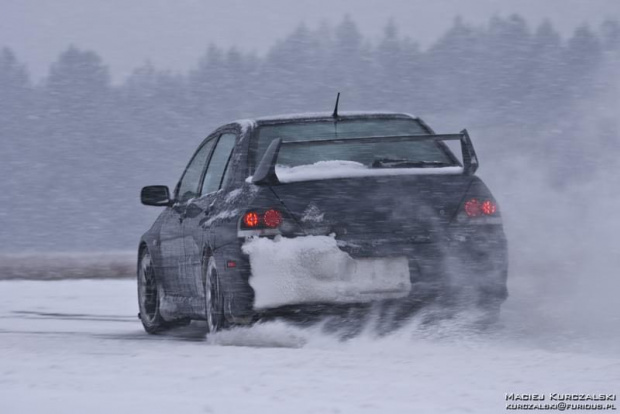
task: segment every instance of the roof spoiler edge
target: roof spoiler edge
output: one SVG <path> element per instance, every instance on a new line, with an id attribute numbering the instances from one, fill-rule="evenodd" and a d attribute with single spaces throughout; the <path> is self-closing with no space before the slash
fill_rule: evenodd
<path id="1" fill-rule="evenodd" d="M 460 133 L 461 137 L 460 141 L 461 145 L 462 156 L 464 168 L 463 175 L 473 175 L 477 170 L 479 166 L 479 161 L 471 140 L 468 133 L 467 129 L 463 129 Z"/>
<path id="2" fill-rule="evenodd" d="M 275 171 L 275 166 L 282 143 L 282 138 L 275 138 L 270 144 L 257 166 L 252 178 L 252 183 L 256 185 L 278 185 L 280 182 Z"/>
<path id="3" fill-rule="evenodd" d="M 282 138 L 277 138 L 272 141 L 259 162 L 252 178 L 252 183 L 256 185 L 279 185 L 280 182 L 276 174 L 275 167 L 280 149 L 283 143 Z M 463 129 L 459 134 L 431 134 L 423 136 L 423 139 L 450 140 L 460 140 L 463 164 L 463 175 L 473 175 L 479 167 L 479 161 L 471 140 L 468 133 L 467 129 Z M 286 142 L 286 144 L 307 144 L 311 142 Z M 401 138 L 406 138 L 408 137 L 382 137 L 388 139 Z M 327 143 L 332 140 L 326 140 L 320 143 Z M 373 139 L 380 139 L 381 137 L 373 137 Z"/>

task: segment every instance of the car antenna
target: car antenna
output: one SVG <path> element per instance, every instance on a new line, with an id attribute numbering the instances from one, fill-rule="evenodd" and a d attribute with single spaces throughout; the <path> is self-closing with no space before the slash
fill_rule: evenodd
<path id="1" fill-rule="evenodd" d="M 339 104 L 340 92 L 338 92 L 334 110 L 332 116 L 335 119 L 339 118 L 338 117 L 338 106 Z"/>

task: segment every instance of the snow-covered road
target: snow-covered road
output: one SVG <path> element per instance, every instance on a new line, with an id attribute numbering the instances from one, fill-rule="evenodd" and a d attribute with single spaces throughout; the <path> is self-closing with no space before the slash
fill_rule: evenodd
<path id="1" fill-rule="evenodd" d="M 593 337 L 564 336 L 535 329 L 537 322 L 523 323 L 517 315 L 518 310 L 508 302 L 503 319 L 504 328 L 494 333 L 471 332 L 465 319 L 423 328 L 415 322 L 391 336 L 379 339 L 369 332 L 346 342 L 321 332 L 318 327 L 304 330 L 277 322 L 224 332 L 206 340 L 200 327 L 192 326 L 161 336 L 146 336 L 136 316 L 135 282 L 130 280 L 68 280 L 51 282 L 21 281 L 0 281 L 0 413 L 60 413 L 244 413 L 501 413 L 506 411 L 505 393 L 618 393 L 620 389 L 620 355 L 614 338 L 599 341 Z"/>

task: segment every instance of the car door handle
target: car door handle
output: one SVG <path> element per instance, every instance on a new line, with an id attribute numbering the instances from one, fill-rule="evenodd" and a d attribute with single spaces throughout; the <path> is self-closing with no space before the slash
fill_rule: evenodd
<path id="1" fill-rule="evenodd" d="M 179 212 L 179 216 L 178 219 L 180 224 L 184 221 L 187 216 L 187 208 L 186 208 Z"/>

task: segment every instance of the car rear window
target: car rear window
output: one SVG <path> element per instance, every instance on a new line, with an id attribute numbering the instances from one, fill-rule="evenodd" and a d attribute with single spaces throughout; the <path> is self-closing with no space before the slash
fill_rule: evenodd
<path id="1" fill-rule="evenodd" d="M 413 162 L 424 162 L 453 165 L 454 162 L 444 146 L 434 141 L 404 141 L 400 142 L 374 142 L 327 145 L 282 146 L 277 164 L 289 166 L 307 165 L 323 161 L 353 161 L 369 166 L 378 160 L 407 160 Z M 332 121 L 306 122 L 259 126 L 258 137 L 254 161 L 256 165 L 273 139 L 281 138 L 286 142 L 344 139 L 385 136 L 403 136 L 424 134 L 428 133 L 415 119 L 366 119 L 362 120 L 344 120 L 336 123 Z"/>

